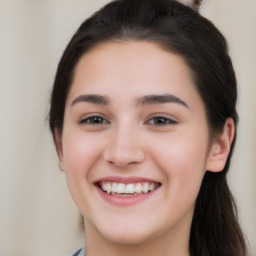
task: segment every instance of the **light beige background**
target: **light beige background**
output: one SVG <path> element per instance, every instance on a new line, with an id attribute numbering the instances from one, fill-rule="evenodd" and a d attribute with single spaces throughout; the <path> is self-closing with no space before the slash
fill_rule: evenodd
<path id="1" fill-rule="evenodd" d="M 67 255 L 83 245 L 83 235 L 79 228 L 79 214 L 67 191 L 64 174 L 58 170 L 58 161 L 48 128 L 45 120 L 49 106 L 48 101 L 58 61 L 70 37 L 84 19 L 94 11 L 108 1 L 100 0 L 37 0 L 0 0 L 0 256 L 62 256 Z M 256 255 L 256 185 L 256 49 L 256 0 L 206 0 L 201 13 L 211 19 L 223 32 L 229 41 L 231 53 L 238 78 L 240 95 L 239 100 L 240 121 L 237 145 L 230 172 L 229 181 L 239 206 L 239 211 L 242 225 L 250 242 L 252 255 Z"/>

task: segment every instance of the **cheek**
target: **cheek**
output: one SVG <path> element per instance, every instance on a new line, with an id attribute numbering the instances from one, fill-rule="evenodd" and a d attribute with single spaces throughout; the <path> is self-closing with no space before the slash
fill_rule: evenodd
<path id="1" fill-rule="evenodd" d="M 153 154 L 155 161 L 158 165 L 164 172 L 166 176 L 166 182 L 174 193 L 173 195 L 177 193 L 179 194 L 179 198 L 185 197 L 189 194 L 193 195 L 193 197 L 197 196 L 198 191 L 200 188 L 203 177 L 205 173 L 205 169 L 207 152 L 207 136 L 201 136 L 200 140 L 196 133 L 193 134 L 196 136 L 184 136 L 184 134 L 177 134 L 176 132 L 175 136 L 170 136 L 168 139 L 162 140 L 162 143 L 156 143 Z"/>
<path id="2" fill-rule="evenodd" d="M 78 131 L 72 131 L 64 133 L 63 140 L 63 155 L 65 171 L 68 176 L 84 176 L 88 177 L 88 170 L 92 168 L 93 165 L 100 156 L 102 151 L 102 142 L 99 136 L 95 136 Z"/>
<path id="3" fill-rule="evenodd" d="M 76 204 L 82 212 L 90 212 L 90 198 L 83 195 L 91 195 L 93 187 L 91 182 L 92 178 L 92 171 L 93 167 L 97 161 L 101 154 L 102 143 L 100 143 L 100 138 L 80 132 L 72 129 L 69 133 L 68 131 L 63 132 L 63 166 L 65 173 L 68 187 L 71 195 Z"/>

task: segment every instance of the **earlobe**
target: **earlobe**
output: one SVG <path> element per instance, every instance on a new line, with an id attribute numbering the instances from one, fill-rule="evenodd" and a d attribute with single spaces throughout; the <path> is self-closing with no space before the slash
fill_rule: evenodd
<path id="1" fill-rule="evenodd" d="M 222 133 L 216 135 L 212 143 L 208 156 L 206 166 L 206 170 L 208 171 L 215 172 L 219 172 L 223 170 L 225 166 L 227 158 L 228 158 L 230 150 L 234 137 L 235 130 L 233 118 L 228 118 L 224 126 Z"/>
<path id="2" fill-rule="evenodd" d="M 55 140 L 56 148 L 59 160 L 59 166 L 62 171 L 63 169 L 62 164 L 63 160 L 63 156 L 62 141 L 62 136 L 60 131 L 56 128 L 55 128 L 54 132 L 54 136 Z"/>

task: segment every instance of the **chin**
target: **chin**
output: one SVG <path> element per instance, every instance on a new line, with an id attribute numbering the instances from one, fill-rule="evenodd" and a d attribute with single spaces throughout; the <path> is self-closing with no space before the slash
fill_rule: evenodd
<path id="1" fill-rule="evenodd" d="M 152 235 L 147 234 L 143 234 L 142 232 L 139 233 L 135 231 L 128 233 L 127 234 L 124 230 L 120 230 L 120 232 L 112 232 L 104 233 L 103 236 L 109 241 L 116 244 L 125 245 L 132 245 L 141 244 L 146 242 L 150 240 L 151 236 Z"/>
<path id="2" fill-rule="evenodd" d="M 158 228 L 154 229 L 155 228 L 151 226 L 153 225 L 144 224 L 138 225 L 138 223 L 133 225 L 131 222 L 121 223 L 114 225 L 108 225 L 99 227 L 98 225 L 97 229 L 99 233 L 100 233 L 103 238 L 112 243 L 118 244 L 121 245 L 137 245 L 141 244 L 146 243 L 157 238 L 159 236 L 160 236 L 163 230 L 158 230 Z"/>

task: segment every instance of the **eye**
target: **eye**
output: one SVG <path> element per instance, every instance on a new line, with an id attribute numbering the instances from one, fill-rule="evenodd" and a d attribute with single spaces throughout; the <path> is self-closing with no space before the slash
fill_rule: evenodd
<path id="1" fill-rule="evenodd" d="M 156 116 L 158 117 L 154 117 L 150 119 L 145 123 L 147 123 L 151 125 L 157 125 L 159 126 L 164 125 L 168 125 L 175 124 L 178 122 L 172 119 L 160 116 Z"/>
<path id="2" fill-rule="evenodd" d="M 107 124 L 110 122 L 108 121 L 102 117 L 100 116 L 91 116 L 86 118 L 85 118 L 80 121 L 79 123 L 82 124 L 98 125 L 102 125 Z"/>

